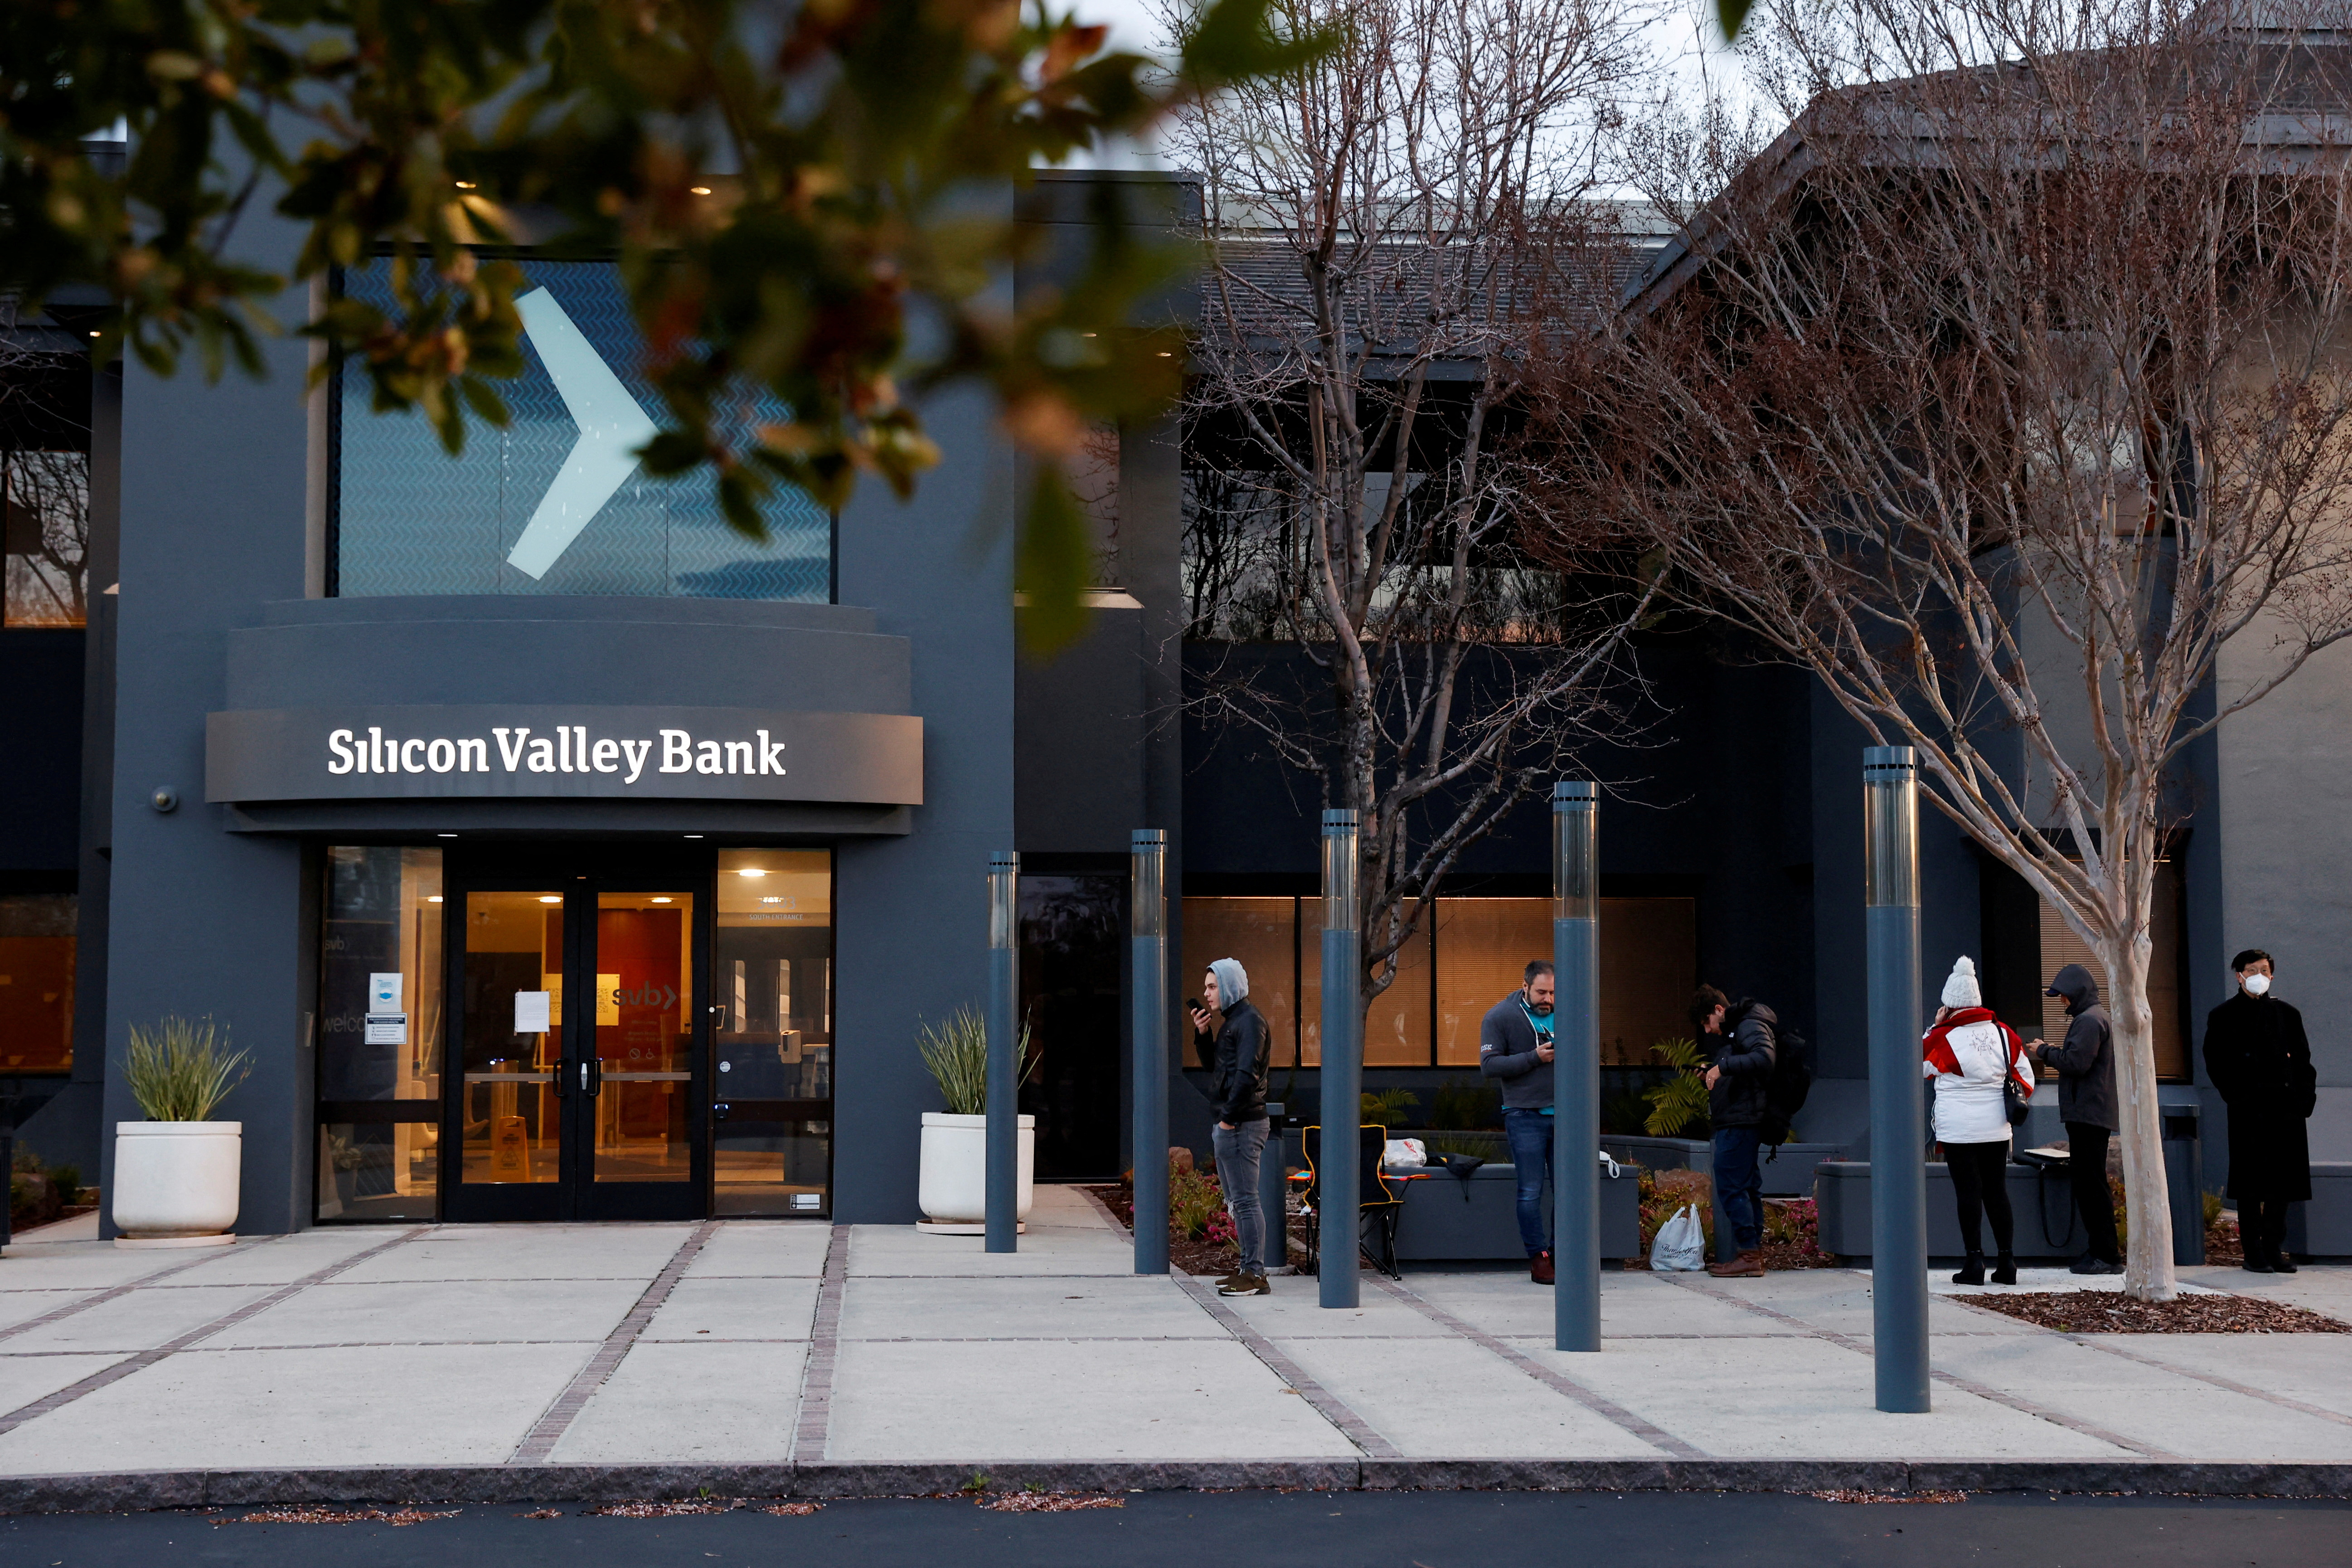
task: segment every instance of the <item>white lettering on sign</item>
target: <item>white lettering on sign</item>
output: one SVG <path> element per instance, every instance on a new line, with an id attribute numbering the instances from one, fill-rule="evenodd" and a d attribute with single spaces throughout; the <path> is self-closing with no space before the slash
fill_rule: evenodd
<path id="1" fill-rule="evenodd" d="M 592 735 L 588 725 L 564 725 L 553 736 L 535 735 L 530 727 L 491 727 L 489 736 L 385 737 L 380 727 L 371 727 L 363 740 L 349 728 L 333 729 L 326 738 L 326 772 L 337 775 L 362 773 L 491 773 L 491 739 L 502 772 L 624 773 L 623 784 L 635 784 L 657 744 L 656 738 Z M 661 729 L 656 736 L 662 755 L 657 772 L 785 776 L 785 742 L 772 741 L 769 729 L 753 730 L 753 739 L 700 739 L 687 730 Z"/>

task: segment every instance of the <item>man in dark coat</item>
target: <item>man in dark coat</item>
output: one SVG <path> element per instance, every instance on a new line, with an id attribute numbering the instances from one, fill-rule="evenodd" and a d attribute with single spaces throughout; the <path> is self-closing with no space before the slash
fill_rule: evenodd
<path id="1" fill-rule="evenodd" d="M 2229 1196 L 2237 1200 L 2245 1269 L 2255 1272 L 2296 1272 L 2284 1247 L 2287 1204 L 2311 1198 L 2306 1121 L 2317 1101 L 2315 1073 L 2299 1010 L 2270 994 L 2273 964 L 2269 953 L 2247 949 L 2231 961 L 2240 990 L 2210 1014 L 2203 1051 L 2208 1077 L 2228 1107 Z"/>
<path id="2" fill-rule="evenodd" d="M 2123 1272 L 2106 1169 L 2107 1144 L 2119 1125 L 2111 1024 L 2105 1008 L 2100 1004 L 2096 982 L 2083 965 L 2069 963 L 2059 970 L 2044 994 L 2064 998 L 2070 1022 L 2063 1045 L 2055 1048 L 2038 1039 L 2028 1043 L 2027 1052 L 2059 1073 L 2059 1110 L 2068 1135 L 2070 1177 L 2074 1198 L 2088 1237 L 2088 1247 L 2071 1268 L 2075 1274 L 2105 1275 Z"/>
<path id="3" fill-rule="evenodd" d="M 1758 1163 L 1768 1089 L 1776 1059 L 1778 1018 L 1771 1007 L 1748 998 L 1730 1004 L 1721 990 L 1702 984 L 1695 998 L 1691 1016 L 1711 1063 L 1704 1077 L 1708 1089 L 1718 1258 L 1706 1268 L 1716 1278 L 1756 1278 L 1765 1273 L 1761 1257 L 1760 1176 Z"/>

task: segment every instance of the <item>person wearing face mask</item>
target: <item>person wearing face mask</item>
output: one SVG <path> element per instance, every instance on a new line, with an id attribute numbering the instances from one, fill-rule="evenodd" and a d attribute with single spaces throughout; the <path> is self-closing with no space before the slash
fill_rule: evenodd
<path id="1" fill-rule="evenodd" d="M 1526 964 L 1522 987 L 1501 1000 L 1483 1016 L 1480 1032 L 1481 1075 L 1501 1080 L 1507 1138 L 1515 1167 L 1517 1221 L 1534 1283 L 1551 1284 L 1556 1274 L 1541 1199 L 1554 1149 L 1554 1010 L 1556 984 L 1552 963 L 1538 960 Z"/>
<path id="2" fill-rule="evenodd" d="M 2227 1105 L 2228 1196 L 2237 1200 L 2245 1269 L 2258 1273 L 2298 1271 L 2284 1247 L 2287 1205 L 2312 1196 L 2306 1121 L 2315 1107 L 2317 1080 L 2299 1010 L 2271 994 L 2274 965 L 2268 952 L 2247 949 L 2232 960 L 2238 992 L 2209 1015 L 2203 1054 L 2209 1079 Z"/>

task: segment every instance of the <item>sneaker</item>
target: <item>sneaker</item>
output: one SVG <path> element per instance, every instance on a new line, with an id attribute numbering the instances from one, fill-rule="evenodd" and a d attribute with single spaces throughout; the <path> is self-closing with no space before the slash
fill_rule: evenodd
<path id="1" fill-rule="evenodd" d="M 1271 1295 L 1271 1286 L 1264 1274 L 1238 1274 L 1219 1284 L 1218 1294 L 1226 1297 Z"/>
<path id="2" fill-rule="evenodd" d="M 2120 1262 L 2112 1262 L 2086 1254 L 2070 1266 L 2070 1273 L 2080 1276 L 2109 1276 L 2121 1274 L 2125 1271 Z"/>
<path id="3" fill-rule="evenodd" d="M 1246 1275 L 1241 1272 L 1235 1272 L 1221 1278 L 1217 1282 L 1218 1289 L 1223 1290 L 1225 1287 L 1231 1286 L 1246 1278 Z"/>

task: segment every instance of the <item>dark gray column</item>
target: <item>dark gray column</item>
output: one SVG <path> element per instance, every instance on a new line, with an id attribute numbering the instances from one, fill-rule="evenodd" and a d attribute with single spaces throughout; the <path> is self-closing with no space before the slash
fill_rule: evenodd
<path id="1" fill-rule="evenodd" d="M 1556 991 L 1554 1038 L 1554 1236 L 1556 1349 L 1565 1352 L 1598 1352 L 1601 1348 L 1599 1201 L 1597 1172 L 1599 1138 L 1597 863 L 1595 785 L 1591 782 L 1561 780 L 1553 790 L 1554 961 Z"/>
<path id="2" fill-rule="evenodd" d="M 1873 1194 L 1873 1292 L 1876 1408 L 1892 1413 L 1924 1413 L 1930 1409 L 1925 1203 L 1924 1103 L 1920 1066 L 1921 982 L 1916 754 L 1909 747 L 1871 747 L 1864 750 L 1866 919 Z"/>
<path id="3" fill-rule="evenodd" d="M 1357 1151 L 1361 1081 L 1360 930 L 1357 899 L 1359 829 L 1356 811 L 1334 808 L 1322 814 L 1321 1060 L 1320 1079 L 1322 1144 L 1318 1165 L 1318 1298 L 1321 1308 L 1356 1308 L 1360 1300 L 1358 1257 L 1360 1219 L 1360 1186 Z"/>
<path id="4" fill-rule="evenodd" d="M 1139 1275 L 1169 1273 L 1168 1064 L 1167 1037 L 1169 1006 L 1167 954 L 1166 835 L 1162 829 L 1138 829 L 1131 834 L 1131 940 L 1133 1085 L 1133 1226 L 1134 1271 Z"/>
<path id="5" fill-rule="evenodd" d="M 985 1252 L 1013 1253 L 1018 1247 L 1018 1091 L 1024 1051 L 1019 1012 L 1018 951 L 1018 853 L 1000 850 L 991 856 L 987 873 L 989 990 L 986 1019 L 987 1052 L 985 1152 Z"/>

